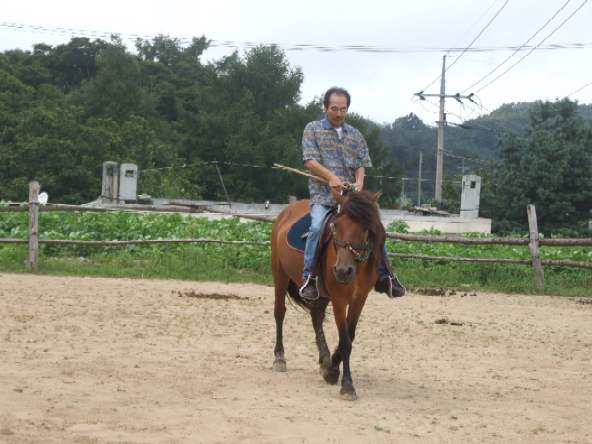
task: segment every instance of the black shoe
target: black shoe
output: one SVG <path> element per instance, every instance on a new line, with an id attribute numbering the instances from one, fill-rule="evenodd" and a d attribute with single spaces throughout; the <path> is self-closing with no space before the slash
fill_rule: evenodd
<path id="1" fill-rule="evenodd" d="M 315 301 L 319 298 L 319 294 L 317 288 L 317 281 L 315 276 L 309 276 L 304 280 L 303 285 L 299 288 L 299 293 L 302 299 L 306 302 L 311 302 Z"/>
<path id="2" fill-rule="evenodd" d="M 393 274 L 389 274 L 387 275 L 381 276 L 375 285 L 375 289 L 377 292 L 386 294 L 390 298 L 401 297 L 405 295 L 406 291 L 405 287 L 401 284 L 397 277 Z"/>

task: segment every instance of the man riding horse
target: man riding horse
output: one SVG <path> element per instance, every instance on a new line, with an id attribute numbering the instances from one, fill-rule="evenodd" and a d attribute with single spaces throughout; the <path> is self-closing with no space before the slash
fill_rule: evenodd
<path id="1" fill-rule="evenodd" d="M 315 268 L 316 255 L 323 222 L 328 213 L 337 205 L 330 188 L 342 188 L 347 184 L 352 184 L 355 191 L 361 191 L 364 185 L 365 167 L 372 167 L 366 142 L 360 131 L 344 122 L 351 102 L 350 94 L 344 88 L 332 87 L 324 95 L 325 119 L 308 123 L 305 128 L 302 141 L 304 166 L 314 174 L 325 179 L 328 185 L 311 178 L 309 182 L 311 224 L 304 251 L 304 267 L 300 295 L 304 300 L 311 302 L 319 298 Z M 374 289 L 391 297 L 399 297 L 405 295 L 405 289 L 391 270 L 385 246 L 384 245 L 382 257 L 378 263 L 378 279 Z"/>

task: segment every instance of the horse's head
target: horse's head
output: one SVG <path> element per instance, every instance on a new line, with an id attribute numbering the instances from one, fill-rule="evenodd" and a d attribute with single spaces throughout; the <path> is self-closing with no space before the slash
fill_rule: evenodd
<path id="1" fill-rule="evenodd" d="M 373 267 L 382 247 L 384 240 L 384 229 L 380 221 L 380 217 L 377 203 L 380 193 L 351 192 L 344 195 L 336 196 L 340 209 L 330 226 L 332 239 L 336 254 L 336 259 L 332 269 L 335 279 L 341 283 L 349 283 L 354 279 L 358 265 L 368 261 L 371 267 Z"/>

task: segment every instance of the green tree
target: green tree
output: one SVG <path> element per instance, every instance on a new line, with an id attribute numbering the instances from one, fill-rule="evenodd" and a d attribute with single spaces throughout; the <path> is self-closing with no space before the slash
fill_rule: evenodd
<path id="1" fill-rule="evenodd" d="M 530 125 L 526 137 L 509 136 L 502 142 L 501 161 L 493 177 L 493 190 L 486 208 L 492 218 L 497 219 L 500 227 L 526 226 L 526 204 L 536 205 L 539 225 L 543 230 L 555 230 L 562 227 L 583 228 L 589 216 L 589 211 L 592 206 L 592 132 L 578 113 L 577 104 L 565 99 L 557 102 L 538 102 L 530 114 Z"/>

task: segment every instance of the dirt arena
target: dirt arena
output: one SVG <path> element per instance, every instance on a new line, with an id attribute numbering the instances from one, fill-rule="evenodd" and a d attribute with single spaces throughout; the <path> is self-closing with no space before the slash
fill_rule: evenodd
<path id="1" fill-rule="evenodd" d="M 272 287 L 158 280 L 74 278 L 0 274 L 0 443 L 424 443 L 428 442 L 465 443 L 592 443 L 592 306 L 582 299 L 494 294 L 435 296 L 412 294 L 394 302 L 372 293 L 362 317 L 352 355 L 352 372 L 359 399 L 354 402 L 340 400 L 338 386 L 327 385 L 318 374 L 317 353 L 308 315 L 291 305 L 287 310 L 285 338 L 288 373 L 272 373 L 274 331 Z M 331 317 L 325 327 L 331 348 L 337 339 Z"/>

